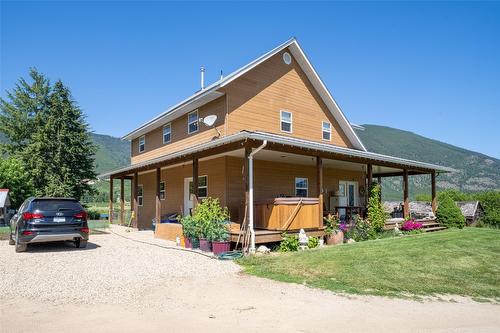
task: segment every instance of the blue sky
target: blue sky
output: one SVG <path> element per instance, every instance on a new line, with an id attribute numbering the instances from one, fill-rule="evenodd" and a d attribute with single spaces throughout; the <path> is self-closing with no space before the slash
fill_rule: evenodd
<path id="1" fill-rule="evenodd" d="M 1 59 L 0 96 L 5 97 L 5 90 L 11 89 L 20 76 L 27 76 L 29 66 L 34 66 L 54 80 L 61 79 L 69 86 L 95 132 L 120 136 L 199 89 L 199 67 L 204 64 L 208 83 L 217 80 L 220 70 L 229 73 L 291 37 L 296 36 L 306 53 L 350 121 L 359 124 L 379 124 L 412 131 L 425 136 L 500 158 L 500 3 L 481 2 L 366 2 L 304 3 L 298 2 L 248 3 L 110 2 L 11 2 L 1 1 Z"/>

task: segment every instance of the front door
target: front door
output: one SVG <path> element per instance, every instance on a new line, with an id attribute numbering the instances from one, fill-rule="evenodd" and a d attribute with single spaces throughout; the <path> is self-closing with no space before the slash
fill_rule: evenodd
<path id="1" fill-rule="evenodd" d="M 359 199 L 358 196 L 358 182 L 352 181 L 339 181 L 339 189 L 340 193 L 339 202 L 339 206 L 345 206 L 349 207 L 358 206 Z M 346 219 L 346 209 L 342 208 L 339 210 L 339 214 L 342 219 Z"/>
<path id="2" fill-rule="evenodd" d="M 193 207 L 193 201 L 191 195 L 193 193 L 192 178 L 193 177 L 189 177 L 184 179 L 184 199 L 183 212 L 184 216 L 186 216 L 190 214 Z"/>

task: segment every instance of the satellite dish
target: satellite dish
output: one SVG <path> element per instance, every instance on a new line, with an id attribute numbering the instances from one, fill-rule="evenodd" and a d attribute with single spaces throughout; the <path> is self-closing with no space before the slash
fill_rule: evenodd
<path id="1" fill-rule="evenodd" d="M 217 119 L 217 115 L 210 115 L 203 118 L 203 122 L 206 126 L 210 127 L 214 125 L 214 124 Z"/>

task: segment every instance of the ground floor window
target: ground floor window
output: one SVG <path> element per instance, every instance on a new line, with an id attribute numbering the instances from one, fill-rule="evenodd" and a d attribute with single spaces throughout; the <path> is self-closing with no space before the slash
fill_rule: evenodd
<path id="1" fill-rule="evenodd" d="M 165 200 L 166 194 L 166 186 L 164 181 L 162 182 L 160 182 L 160 190 L 159 194 L 160 200 Z"/>
<path id="2" fill-rule="evenodd" d="M 297 177 L 296 179 L 295 177 L 295 196 L 300 197 L 308 197 L 308 179 L 306 178 Z"/>
<path id="3" fill-rule="evenodd" d="M 201 199 L 208 197 L 208 180 L 206 175 L 202 176 L 198 176 L 198 198 Z M 190 181 L 189 182 L 190 194 L 194 194 L 193 188 L 193 184 L 192 180 Z"/>
<path id="4" fill-rule="evenodd" d="M 143 185 L 138 185 L 137 192 L 137 200 L 138 206 L 143 206 Z"/>

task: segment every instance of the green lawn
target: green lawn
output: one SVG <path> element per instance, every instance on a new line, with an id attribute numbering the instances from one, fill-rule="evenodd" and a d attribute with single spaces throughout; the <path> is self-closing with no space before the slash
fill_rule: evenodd
<path id="1" fill-rule="evenodd" d="M 468 228 L 461 230 L 450 230 L 397 238 L 376 240 L 284 254 L 264 256 L 251 256 L 238 261 L 247 273 L 286 282 L 303 283 L 309 286 L 345 293 L 409 297 L 447 294 L 469 296 L 477 300 L 489 299 L 495 301 L 500 301 L 500 230 L 475 228 Z"/>
<path id="2" fill-rule="evenodd" d="M 8 234 L 10 232 L 10 228 L 7 226 L 5 227 L 0 227 L 0 235 L 4 234 Z"/>

